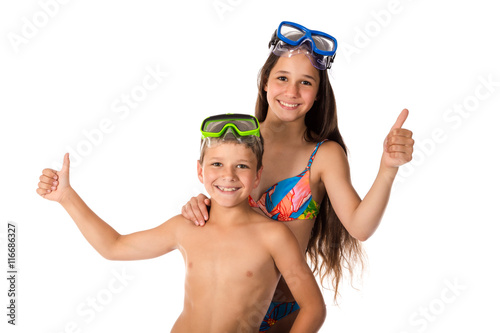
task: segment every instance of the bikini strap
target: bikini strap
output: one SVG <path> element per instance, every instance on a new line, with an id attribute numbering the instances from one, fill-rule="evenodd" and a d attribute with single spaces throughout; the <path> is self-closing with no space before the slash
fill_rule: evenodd
<path id="1" fill-rule="evenodd" d="M 316 154 L 318 149 L 324 142 L 328 141 L 328 139 L 325 139 L 324 141 L 318 142 L 312 154 L 311 155 L 306 168 L 306 171 L 310 169 L 311 166 Z"/>

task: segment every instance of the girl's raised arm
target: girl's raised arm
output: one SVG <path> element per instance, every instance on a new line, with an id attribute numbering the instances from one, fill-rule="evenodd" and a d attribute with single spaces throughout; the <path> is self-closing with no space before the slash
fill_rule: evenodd
<path id="1" fill-rule="evenodd" d="M 321 170 L 321 177 L 332 205 L 340 220 L 350 234 L 361 241 L 368 239 L 376 230 L 379 225 L 389 200 L 391 189 L 399 167 L 411 160 L 414 142 L 412 138 L 412 132 L 402 127 L 408 115 L 408 110 L 404 109 L 401 113 L 384 141 L 384 149 L 378 174 L 372 186 L 362 201 L 351 185 L 349 166 L 345 155 L 340 146 L 334 144 L 328 145 L 325 153 L 318 157 L 315 163 L 319 163 Z"/>

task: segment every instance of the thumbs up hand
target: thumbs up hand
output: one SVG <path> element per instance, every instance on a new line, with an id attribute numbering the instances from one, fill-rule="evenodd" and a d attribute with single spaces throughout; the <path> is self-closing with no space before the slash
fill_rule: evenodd
<path id="1" fill-rule="evenodd" d="M 66 153 L 64 157 L 64 162 L 61 171 L 56 171 L 52 169 L 44 169 L 39 179 L 38 187 L 36 191 L 38 194 L 46 199 L 53 201 L 60 202 L 64 196 L 68 191 L 71 187 L 69 181 L 69 172 L 70 164 L 69 153 Z"/>
<path id="2" fill-rule="evenodd" d="M 412 138 L 412 132 L 402 127 L 407 118 L 409 113 L 407 109 L 404 109 L 400 114 L 395 123 L 392 127 L 384 142 L 384 149 L 382 157 L 381 165 L 390 168 L 396 168 L 412 160 L 412 157 L 414 141 Z"/>

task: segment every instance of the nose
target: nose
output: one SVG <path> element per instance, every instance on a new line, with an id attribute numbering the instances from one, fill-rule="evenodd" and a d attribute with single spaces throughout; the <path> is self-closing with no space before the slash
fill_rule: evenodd
<path id="1" fill-rule="evenodd" d="M 289 83 L 291 84 L 287 85 L 286 94 L 287 97 L 297 97 L 299 94 L 299 84 L 297 83 Z"/>
<path id="2" fill-rule="evenodd" d="M 225 166 L 222 171 L 222 179 L 225 181 L 234 181 L 236 180 L 236 176 L 234 168 L 230 166 Z"/>

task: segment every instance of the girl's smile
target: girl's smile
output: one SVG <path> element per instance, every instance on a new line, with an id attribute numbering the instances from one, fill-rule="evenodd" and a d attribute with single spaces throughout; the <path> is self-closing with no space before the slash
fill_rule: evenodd
<path id="1" fill-rule="evenodd" d="M 283 101 L 278 100 L 279 103 L 286 109 L 292 109 L 296 108 L 299 104 L 295 104 L 287 103 Z"/>

